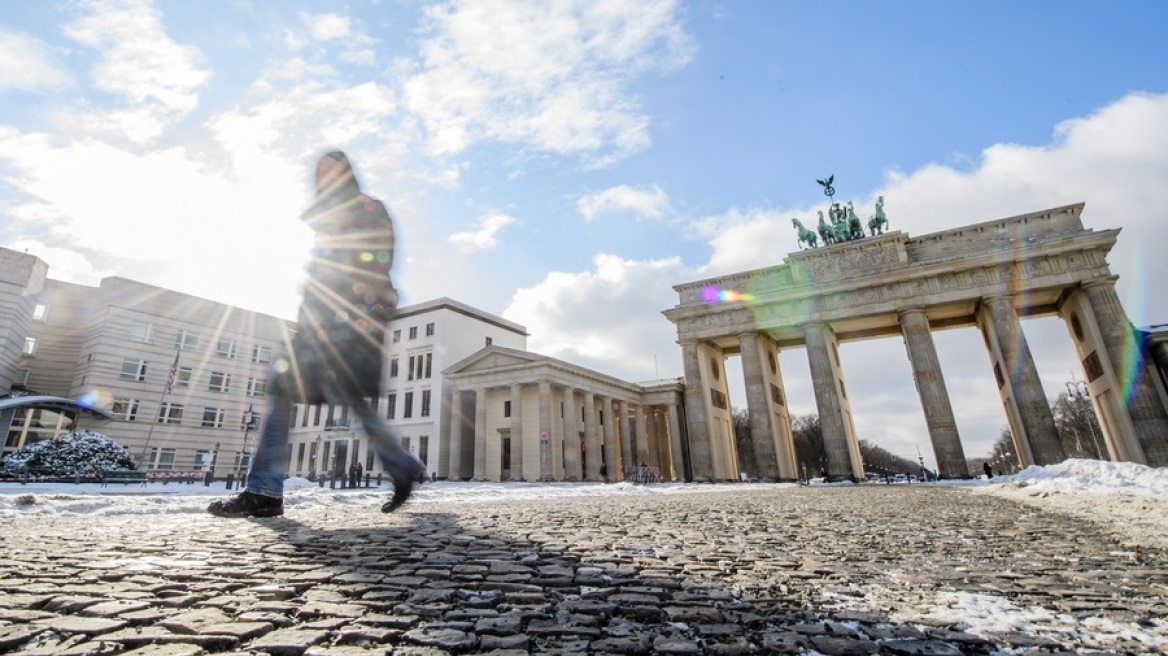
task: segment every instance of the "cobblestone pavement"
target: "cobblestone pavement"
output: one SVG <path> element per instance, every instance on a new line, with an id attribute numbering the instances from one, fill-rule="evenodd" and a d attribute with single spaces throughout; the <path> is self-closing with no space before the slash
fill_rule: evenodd
<path id="1" fill-rule="evenodd" d="M 97 516 L 27 515 L 6 521 L 0 541 L 7 559 L 0 563 L 0 653 L 171 656 L 208 653 L 301 655 L 415 654 L 716 654 L 817 653 L 828 654 L 1153 653 L 1168 637 L 1168 553 L 1130 549 L 1091 525 L 960 488 L 927 485 L 766 488 L 744 485 L 742 491 L 481 503 L 415 503 L 390 516 L 373 506 L 291 507 L 282 519 L 226 520 L 202 514 Z M 990 604 L 1012 608 L 1019 622 L 976 630 L 978 609 Z"/>

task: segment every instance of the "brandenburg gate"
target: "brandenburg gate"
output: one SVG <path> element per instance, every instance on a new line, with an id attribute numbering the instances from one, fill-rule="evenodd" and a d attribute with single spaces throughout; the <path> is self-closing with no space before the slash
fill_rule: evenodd
<path id="1" fill-rule="evenodd" d="M 1168 396 L 1160 379 L 1141 358 L 1141 347 L 1119 299 L 1106 258 L 1118 238 L 1119 229 L 1095 230 L 1083 228 L 1081 203 L 914 237 L 898 231 L 858 238 L 827 241 L 833 245 L 793 252 L 778 266 L 677 285 L 679 304 L 663 312 L 676 326 L 683 353 L 688 437 L 693 480 L 736 480 L 739 472 L 724 359 L 740 355 L 755 456 L 765 480 L 799 479 L 778 353 L 783 349 L 806 348 L 827 457 L 828 479 L 864 479 L 863 465 L 838 349 L 839 342 L 900 335 L 905 343 L 941 478 L 969 478 L 964 453 L 931 331 L 976 325 L 982 334 L 1021 466 L 1057 464 L 1066 457 L 1019 318 L 1057 314 L 1067 325 L 1112 460 L 1168 466 Z M 817 240 L 799 224 L 801 240 Z"/>

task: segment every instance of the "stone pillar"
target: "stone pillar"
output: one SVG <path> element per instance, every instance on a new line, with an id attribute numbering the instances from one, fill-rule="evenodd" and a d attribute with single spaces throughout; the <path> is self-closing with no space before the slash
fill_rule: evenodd
<path id="1" fill-rule="evenodd" d="M 1111 368 L 1122 382 L 1126 393 L 1126 409 L 1147 465 L 1154 467 L 1168 466 L 1168 413 L 1159 398 L 1149 371 L 1142 358 L 1142 345 L 1127 317 L 1114 286 L 1115 277 L 1084 283 L 1083 287 L 1100 332 Z"/>
<path id="2" fill-rule="evenodd" d="M 1007 295 L 983 299 L 983 307 L 988 314 L 988 321 L 998 347 L 1001 367 L 995 371 L 999 385 L 1008 385 L 1013 400 L 1018 425 L 1014 432 L 1015 440 L 1025 439 L 1033 463 L 1042 466 L 1062 462 L 1066 457 L 1035 365 L 1011 298 Z"/>
<path id="3" fill-rule="evenodd" d="M 813 385 L 827 460 L 827 479 L 840 480 L 863 477 L 862 466 L 852 462 L 853 450 L 849 442 L 854 440 L 850 418 L 847 414 L 842 392 L 836 378 L 837 363 L 833 366 L 833 353 L 834 339 L 825 324 L 816 322 L 805 325 L 803 329 L 808 359 L 813 380 Z"/>
<path id="4" fill-rule="evenodd" d="M 585 464 L 584 480 L 593 481 L 601 480 L 600 467 L 602 456 L 602 443 L 600 437 L 596 411 L 595 394 L 588 390 L 584 390 L 584 416 L 585 446 L 584 450 Z"/>
<path id="5" fill-rule="evenodd" d="M 681 438 L 680 408 L 676 402 L 670 402 L 668 406 L 667 426 L 669 431 L 672 479 L 675 483 L 687 480 L 684 464 L 684 456 Z"/>
<path id="6" fill-rule="evenodd" d="M 650 459 L 648 446 L 647 413 L 646 407 L 642 404 L 638 404 L 636 408 L 635 421 L 636 445 L 636 466 L 643 464 L 648 464 Z"/>
<path id="7" fill-rule="evenodd" d="M 695 341 L 682 341 L 683 364 L 686 387 L 686 415 L 692 475 L 695 481 L 708 481 L 714 479 L 714 465 L 709 424 L 708 393 L 708 386 L 702 375 L 698 345 Z M 632 464 L 637 467 L 640 462 Z"/>
<path id="8" fill-rule="evenodd" d="M 911 308 L 899 311 L 899 318 L 903 335 L 934 451 L 940 477 L 950 479 L 958 478 L 965 479 L 970 476 L 940 364 L 931 334 L 928 318 L 924 308 Z"/>
<path id="9" fill-rule="evenodd" d="M 552 430 L 551 383 L 547 380 L 540 380 L 538 384 L 539 396 L 539 419 L 540 443 L 539 447 L 540 455 L 540 471 L 539 476 L 540 480 L 551 480 L 550 462 L 550 450 Z M 549 436 L 547 440 L 542 439 L 545 434 Z"/>
<path id="10" fill-rule="evenodd" d="M 754 458 L 758 469 L 757 474 L 760 479 L 772 481 L 779 479 L 778 461 L 775 449 L 776 435 L 769 395 L 770 387 L 764 364 L 764 357 L 769 357 L 769 351 L 761 348 L 759 344 L 760 336 L 756 333 L 747 333 L 738 336 L 741 352 L 741 361 L 743 370 Z"/>
<path id="11" fill-rule="evenodd" d="M 605 470 L 602 480 L 607 481 L 614 480 L 614 475 L 619 474 L 619 457 L 615 439 L 615 421 L 613 411 L 613 398 L 601 396 L 601 402 L 604 464 Z"/>
<path id="12" fill-rule="evenodd" d="M 523 444 L 524 438 L 522 430 L 522 409 L 523 405 L 522 388 L 520 384 L 512 384 L 510 388 L 511 405 L 510 430 L 510 480 L 515 481 L 525 480 L 523 469 Z"/>
<path id="13" fill-rule="evenodd" d="M 630 434 L 629 425 L 629 404 L 627 400 L 620 400 L 619 405 L 619 432 L 621 443 L 621 452 L 622 456 L 621 469 L 618 473 L 618 480 L 623 480 L 626 469 L 630 469 L 639 465 L 635 461 L 635 456 L 633 450 L 633 442 Z"/>
<path id="14" fill-rule="evenodd" d="M 463 478 L 462 438 L 463 434 L 463 412 L 462 391 L 451 385 L 450 423 L 448 429 L 448 439 L 449 461 L 448 480 L 457 481 Z"/>
<path id="15" fill-rule="evenodd" d="M 580 481 L 583 477 L 580 459 L 581 447 L 579 431 L 579 422 L 577 416 L 577 409 L 575 401 L 575 390 L 569 387 L 564 387 L 564 415 L 563 419 L 564 431 L 563 447 L 564 481 Z"/>
<path id="16" fill-rule="evenodd" d="M 474 455 L 474 468 L 473 481 L 486 481 L 486 428 L 487 406 L 487 390 L 481 387 L 475 390 L 475 402 Z"/>

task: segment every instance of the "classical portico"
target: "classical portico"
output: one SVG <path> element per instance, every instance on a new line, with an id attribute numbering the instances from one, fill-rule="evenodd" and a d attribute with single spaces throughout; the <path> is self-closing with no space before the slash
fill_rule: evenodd
<path id="1" fill-rule="evenodd" d="M 659 471 L 663 480 L 685 480 L 682 384 L 679 379 L 634 384 L 538 354 L 491 345 L 442 372 L 449 386 L 451 415 L 449 426 L 450 480 L 511 481 L 618 481 L 643 463 Z"/>
<path id="2" fill-rule="evenodd" d="M 1139 343 L 1120 303 L 1106 259 L 1120 231 L 1084 229 L 1081 218 L 1082 203 L 915 237 L 898 231 L 790 254 L 779 266 L 677 285 L 679 304 L 663 313 L 676 325 L 683 356 L 686 387 L 686 424 L 694 480 L 729 480 L 738 476 L 724 360 L 731 355 L 741 355 L 754 448 L 764 478 L 791 479 L 798 477 L 778 356 L 781 349 L 806 348 L 827 455 L 829 479 L 861 478 L 864 470 L 837 344 L 842 342 L 896 336 L 904 339 L 941 477 L 967 478 L 965 456 L 932 337 L 933 330 L 976 325 L 982 333 L 1021 465 L 1052 464 L 1065 459 L 1049 406 L 1020 323 L 1020 317 L 1059 315 L 1067 322 L 1112 459 L 1168 466 L 1168 400 L 1161 382 L 1141 359 Z"/>

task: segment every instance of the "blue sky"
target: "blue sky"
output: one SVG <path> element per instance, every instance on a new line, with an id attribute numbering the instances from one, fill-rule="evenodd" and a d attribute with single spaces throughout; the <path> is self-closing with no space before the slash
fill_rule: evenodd
<path id="1" fill-rule="evenodd" d="M 118 275 L 281 316 L 293 317 L 308 235 L 296 217 L 307 200 L 309 163 L 326 147 L 347 149 L 370 193 L 386 201 L 398 222 L 400 248 L 395 273 L 408 304 L 447 295 L 527 325 L 531 349 L 629 380 L 681 375 L 676 333 L 659 312 L 677 302 L 672 284 L 779 263 L 797 247 L 791 216 L 811 217 L 824 203 L 816 178 L 836 174 L 837 199 L 853 200 L 862 215 L 884 194 L 892 228 L 913 235 L 1083 201 L 1088 228 L 1124 228 L 1111 260 L 1126 308 L 1137 325 L 1168 322 L 1168 301 L 1147 286 L 1168 272 L 1150 248 L 1164 240 L 1168 199 L 1168 48 L 1159 32 L 1168 21 L 1165 3 L 1025 2 L 602 2 L 299 2 L 94 0 L 70 2 L 6 1 L 0 23 L 0 245 L 36 253 L 50 264 L 52 277 L 89 284 Z M 900 454 L 930 456 L 921 412 L 900 340 L 878 340 L 841 348 L 860 435 Z M 1006 422 L 976 332 L 957 330 L 936 335 L 966 450 L 972 457 L 985 451 Z M 1049 397 L 1058 393 L 1075 369 L 1065 331 L 1055 318 L 1025 322 Z M 796 412 L 815 412 L 805 357 L 784 352 L 783 373 Z"/>

